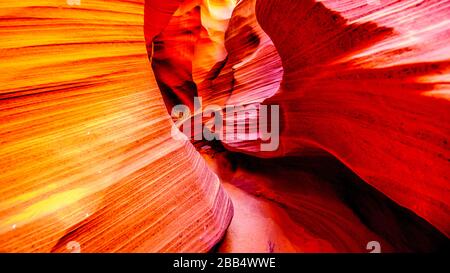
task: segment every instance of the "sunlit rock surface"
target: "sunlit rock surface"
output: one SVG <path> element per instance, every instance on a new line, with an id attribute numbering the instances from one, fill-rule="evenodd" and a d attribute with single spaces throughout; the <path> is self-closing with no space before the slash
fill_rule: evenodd
<path id="1" fill-rule="evenodd" d="M 231 219 L 232 207 L 215 174 L 209 170 L 193 146 L 188 141 L 176 141 L 171 138 L 172 122 L 167 113 L 148 60 L 143 31 L 144 1 L 82 1 L 81 6 L 68 6 L 65 1 L 34 1 L 4 2 L 0 4 L 1 30 L 0 144 L 0 252 L 71 252 L 71 242 L 79 243 L 81 252 L 159 252 L 208 251 L 221 239 Z M 164 18 L 154 17 L 153 25 L 162 24 Z"/>
<path id="2" fill-rule="evenodd" d="M 449 44 L 448 1 L 297 1 L 241 0 L 236 6 L 229 21 L 224 43 L 228 55 L 213 66 L 203 81 L 197 76 L 195 84 L 196 95 L 201 96 L 206 103 L 220 105 L 225 110 L 225 105 L 281 105 L 281 146 L 275 151 L 261 151 L 260 134 L 241 135 L 232 140 L 222 139 L 222 144 L 227 150 L 264 158 L 288 157 L 295 162 L 305 156 L 333 156 L 349 170 L 373 187 L 369 191 L 379 192 L 399 207 L 403 207 L 426 220 L 446 236 L 450 233 L 449 210 L 449 150 L 448 145 L 450 109 L 448 98 Z M 330 248 L 321 248 L 319 243 L 309 251 L 346 251 L 345 247 L 334 245 Z M 393 250 L 418 249 L 419 245 L 400 246 L 399 242 L 392 242 Z M 238 113 L 237 123 L 245 123 L 258 117 Z M 264 185 L 262 177 L 246 177 L 247 184 Z M 245 245 L 228 244 L 227 250 L 238 249 L 245 251 Z M 432 248 L 439 240 L 430 239 L 430 244 L 422 242 L 423 249 Z M 248 226 L 235 219 L 230 228 L 232 235 L 235 225 Z M 234 197 L 235 209 L 246 196 Z M 278 184 L 287 183 L 288 175 L 283 173 Z M 401 221 L 390 228 L 400 234 Z M 392 222 L 387 215 L 392 212 L 383 212 L 386 222 Z M 346 250 L 360 251 L 356 244 Z M 176 58 L 168 55 L 168 62 L 175 62 Z M 231 186 L 226 186 L 231 194 L 236 190 Z M 375 214 L 369 208 L 364 214 Z M 353 199 L 360 200 L 354 192 Z M 294 246 L 285 250 L 299 249 Z M 385 235 L 387 231 L 377 230 Z M 315 182 L 320 184 L 321 177 Z"/>
<path id="3" fill-rule="evenodd" d="M 437 18 L 447 19 L 449 5 L 447 1 L 422 1 L 420 9 L 400 1 L 380 6 L 372 17 L 367 15 L 358 18 L 357 22 L 349 21 L 342 15 L 322 4 L 311 1 L 278 1 L 258 0 L 256 6 L 257 16 L 262 27 L 273 41 L 282 59 L 284 70 L 283 82 L 277 94 L 265 103 L 279 103 L 283 109 L 285 129 L 282 133 L 280 155 L 300 155 L 305 146 L 317 147 L 331 153 L 363 179 L 399 204 L 410 209 L 434 225 L 448 236 L 450 232 L 449 166 L 450 152 L 448 141 L 450 133 L 450 105 L 443 93 L 440 97 L 433 90 L 442 90 L 441 83 L 448 88 L 448 83 L 425 79 L 439 75 L 448 75 L 450 52 L 446 50 L 435 56 L 440 60 L 431 60 L 432 45 L 421 49 L 421 44 L 430 42 L 430 31 L 436 31 L 440 41 L 435 48 L 448 47 L 450 36 L 442 33 L 448 33 L 449 25 L 434 28 Z M 412 20 L 422 23 L 415 26 L 418 30 L 404 31 L 405 25 Z M 392 59 L 386 56 L 400 50 L 406 52 L 404 62 L 399 55 Z M 409 35 L 415 35 L 416 43 L 408 43 Z M 430 9 L 434 11 L 432 19 L 429 15 Z M 356 16 L 356 12 L 349 11 L 350 15 Z M 295 17 L 300 20 L 288 20 Z M 428 32 L 422 28 L 431 28 Z M 274 20 L 281 23 L 272 24 Z M 447 41 L 443 47 L 442 40 Z"/>
<path id="4" fill-rule="evenodd" d="M 0 3 L 1 33 L 0 52 L 0 246 L 2 252 L 72 252 L 74 244 L 83 252 L 367 252 L 367 242 L 378 241 L 384 252 L 434 251 L 448 248 L 450 229 L 450 161 L 449 137 L 450 1 L 250 0 L 188 0 L 80 1 L 28 0 Z M 175 118 L 170 112 L 175 105 L 184 104 L 195 111 L 194 99 L 202 96 L 203 106 L 216 105 L 224 112 L 227 106 L 253 107 L 258 110 L 247 117 L 245 110 L 237 110 L 236 122 L 250 131 L 239 132 L 236 138 L 213 141 L 172 138 Z M 280 147 L 271 151 L 261 150 L 262 133 L 251 131 L 263 105 L 280 105 Z M 201 109 L 185 118 L 190 125 L 202 113 Z M 199 122 L 207 124 L 213 117 L 202 117 Z M 224 131 L 235 130 L 226 124 Z"/>

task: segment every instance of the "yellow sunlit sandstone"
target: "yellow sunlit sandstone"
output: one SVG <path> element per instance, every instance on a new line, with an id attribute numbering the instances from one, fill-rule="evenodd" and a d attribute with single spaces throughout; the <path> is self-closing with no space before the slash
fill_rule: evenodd
<path id="1" fill-rule="evenodd" d="M 25 1 L 0 1 L 0 71 L 0 197 L 0 252 L 38 251 L 42 252 L 55 251 L 68 252 L 66 245 L 72 241 L 79 242 L 81 252 L 116 251 L 120 252 L 133 251 L 143 252 L 166 251 L 207 251 L 221 238 L 229 223 L 232 213 L 230 201 L 220 186 L 217 178 L 208 168 L 190 143 L 173 140 L 170 135 L 171 121 L 168 116 L 152 73 L 146 50 L 143 31 L 144 1 L 81 1 L 79 5 L 70 5 L 65 0 L 43 1 Z"/>

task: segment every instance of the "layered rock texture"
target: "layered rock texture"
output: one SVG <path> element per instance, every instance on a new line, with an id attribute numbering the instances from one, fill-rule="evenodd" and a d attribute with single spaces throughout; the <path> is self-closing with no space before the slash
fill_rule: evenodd
<path id="1" fill-rule="evenodd" d="M 80 6 L 69 6 L 63 1 L 43 1 L 1 2 L 0 7 L 2 39 L 0 43 L 1 50 L 0 159 L 0 252 L 70 252 L 71 242 L 79 243 L 81 252 L 159 252 L 208 251 L 222 238 L 232 217 L 232 206 L 217 177 L 206 165 L 203 159 L 189 142 L 173 140 L 170 133 L 172 125 L 153 75 L 146 51 L 143 28 L 144 20 L 144 1 L 82 1 Z"/>
<path id="2" fill-rule="evenodd" d="M 88 252 L 368 252 L 367 244 L 372 241 L 380 243 L 383 252 L 437 251 L 449 249 L 450 221 L 450 18 L 450 1 L 239 0 L 167 0 L 99 1 L 30 0 L 0 4 L 1 32 L 0 53 L 0 252 L 69 252 L 75 250 Z M 213 105 L 224 114 L 223 132 L 232 132 L 236 137 L 211 141 L 197 136 L 173 137 L 179 117 L 171 116 L 173 107 L 181 103 L 191 110 L 191 115 L 182 117 L 184 124 L 208 125 L 215 118 L 204 113 L 205 106 Z M 263 114 L 261 108 L 279 105 L 279 147 L 270 151 L 261 148 L 266 139 L 262 133 L 253 127 Z M 195 109 L 194 97 L 202 97 L 203 108 Z M 242 125 L 247 130 L 235 132 L 235 125 Z M 225 113 L 232 106 L 233 114 Z"/>

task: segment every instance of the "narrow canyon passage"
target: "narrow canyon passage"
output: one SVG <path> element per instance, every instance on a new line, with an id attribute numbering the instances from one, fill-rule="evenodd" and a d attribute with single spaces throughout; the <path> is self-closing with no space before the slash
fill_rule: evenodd
<path id="1" fill-rule="evenodd" d="M 437 88 L 439 84 L 422 80 L 426 75 L 445 74 L 450 64 L 446 59 L 434 62 L 418 61 L 434 49 L 406 47 L 407 36 L 401 33 L 406 23 L 390 20 L 390 5 L 399 9 L 403 16 L 419 16 L 424 24 L 428 23 L 420 11 L 402 1 L 377 7 L 361 5 L 354 9 L 336 1 L 242 0 L 229 12 L 218 18 L 212 17 L 214 6 L 202 1 L 187 1 L 171 7 L 173 13 L 166 28 L 154 39 L 150 53 L 153 69 L 169 113 L 177 121 L 172 112 L 174 106 L 184 104 L 191 110 L 193 118 L 180 127 L 194 127 L 196 122 L 206 124 L 215 118 L 202 116 L 209 105 L 215 105 L 224 120 L 221 130 L 235 132 L 236 128 L 228 124 L 243 125 L 246 130 L 233 139 L 223 138 L 213 144 L 193 142 L 220 179 L 233 203 L 234 216 L 225 238 L 215 250 L 221 252 L 369 252 L 368 244 L 373 241 L 380 243 L 383 252 L 424 252 L 448 249 L 448 154 L 449 113 L 448 101 L 421 94 Z M 251 123 L 261 117 L 261 105 L 276 105 L 280 107 L 280 147 L 273 151 L 261 150 L 262 136 L 250 130 L 257 126 Z M 422 11 L 444 14 L 449 6 L 427 3 Z M 194 96 L 203 99 L 203 108 L 195 109 Z M 231 116 L 224 111 L 237 106 L 244 106 Z M 376 13 L 380 18 L 373 20 L 363 11 Z M 218 6 L 229 7 L 231 3 L 224 1 Z M 409 60 L 413 54 L 419 58 L 413 63 Z M 189 131 L 188 138 L 199 136 Z M 251 113 L 250 106 L 258 110 Z"/>
<path id="2" fill-rule="evenodd" d="M 210 146 L 206 144 L 198 149 L 213 171 L 218 174 L 222 184 L 232 200 L 234 209 L 234 217 L 223 241 L 214 250 L 220 252 L 337 252 L 371 252 L 366 247 L 369 242 L 376 241 L 380 243 L 382 252 L 421 252 L 448 251 L 449 245 L 446 236 L 411 211 L 400 206 L 366 183 L 331 156 L 327 155 L 277 159 L 260 159 L 245 155 L 228 152 L 216 142 Z"/>
<path id="3" fill-rule="evenodd" d="M 324 0 L 28 0 L 24 1 L 0 1 L 0 224 L 0 252 L 73 252 L 73 245 L 81 253 L 103 252 L 370 252 L 379 244 L 381 252 L 420 252 L 449 251 L 450 226 L 450 0 L 382 0 L 378 1 Z"/>

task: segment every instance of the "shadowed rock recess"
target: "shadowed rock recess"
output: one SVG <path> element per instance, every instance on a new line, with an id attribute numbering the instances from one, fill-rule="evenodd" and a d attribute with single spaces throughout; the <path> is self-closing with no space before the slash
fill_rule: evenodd
<path id="1" fill-rule="evenodd" d="M 378 241 L 382 252 L 429 252 L 450 250 L 450 39 L 450 0 L 409 1 L 405 0 L 360 1 L 314 0 L 137 0 L 128 1 L 82 0 L 78 6 L 61 0 L 0 2 L 0 69 L 0 252 L 72 252 L 74 246 L 81 252 L 370 252 L 369 242 Z M 203 110 L 213 104 L 223 116 L 223 132 L 232 132 L 236 137 L 209 141 L 193 131 L 185 137 L 173 138 L 179 116 L 172 115 L 173 108 L 182 103 L 192 112 L 183 118 L 183 127 L 191 125 L 208 126 L 215 118 Z M 252 130 L 263 115 L 263 107 L 279 105 L 279 147 L 273 150 L 261 149 L 265 135 Z M 201 97 L 203 107 L 197 110 L 194 100 Z M 246 129 L 236 133 L 236 124 Z M 218 128 L 206 127 L 210 133 Z M 227 109 L 238 109 L 230 115 Z"/>

